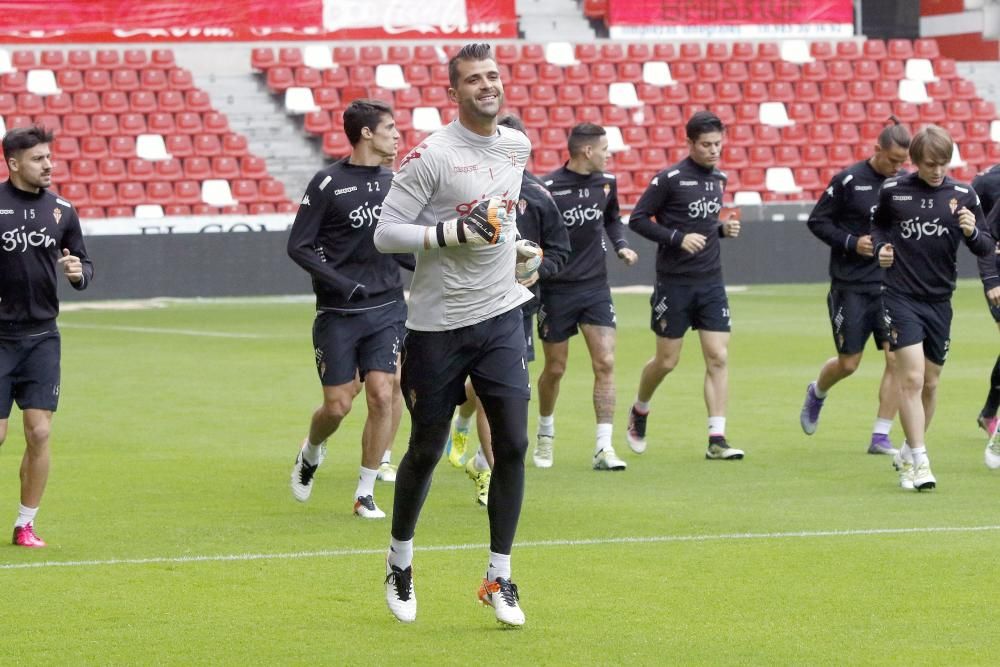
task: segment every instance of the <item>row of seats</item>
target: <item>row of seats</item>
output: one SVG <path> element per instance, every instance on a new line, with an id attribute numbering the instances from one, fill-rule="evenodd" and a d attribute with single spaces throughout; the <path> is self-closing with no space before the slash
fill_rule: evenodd
<path id="1" fill-rule="evenodd" d="M 202 114 L 186 111 L 174 114 L 162 112 L 149 114 L 133 113 L 114 114 L 110 113 L 97 113 L 93 114 L 73 113 L 62 116 L 44 113 L 31 115 L 20 113 L 4 116 L 3 120 L 7 128 L 22 127 L 37 123 L 62 135 L 80 138 L 93 135 L 108 137 L 119 136 L 137 136 L 149 133 L 166 135 L 175 134 L 195 135 L 206 133 L 224 135 L 231 132 L 227 116 L 219 112 L 211 111 Z"/>
<path id="2" fill-rule="evenodd" d="M 109 207 L 114 206 L 136 206 L 144 204 L 156 204 L 163 206 L 175 204 L 188 206 L 205 203 L 203 195 L 204 181 L 183 180 L 175 182 L 156 181 L 148 183 L 125 181 L 116 184 L 102 181 L 88 183 L 70 182 L 60 184 L 56 190 L 78 207 L 91 206 Z M 230 191 L 234 200 L 244 204 L 261 203 L 284 204 L 288 201 L 282 183 L 273 179 L 254 180 L 250 179 L 237 179 L 230 182 Z"/>
<path id="3" fill-rule="evenodd" d="M 265 161 L 261 158 L 249 155 L 240 158 L 220 155 L 215 157 L 197 156 L 158 161 L 152 161 L 139 158 L 117 158 L 107 157 L 97 160 L 80 158 L 71 160 L 58 159 L 54 161 L 53 178 L 55 183 L 74 182 L 87 184 L 102 181 L 163 182 L 167 183 L 182 180 L 206 180 L 212 178 L 232 180 L 237 179 L 264 180 L 270 178 Z"/>
<path id="4" fill-rule="evenodd" d="M 55 158 L 62 161 L 81 159 L 97 160 L 109 158 L 114 159 L 142 159 L 139 153 L 136 138 L 131 136 L 118 136 L 106 137 L 94 135 L 76 137 L 59 134 L 54 139 L 52 148 Z M 250 155 L 247 139 L 244 135 L 237 133 L 226 134 L 180 134 L 166 135 L 164 143 L 164 152 L 174 158 L 183 158 L 195 156 L 212 157 L 221 155 L 238 158 L 245 158 L 263 162 L 262 159 Z M 151 163 L 168 163 L 170 159 L 150 160 L 144 160 Z"/>
<path id="5" fill-rule="evenodd" d="M 255 215 L 281 213 L 294 213 L 297 207 L 290 202 L 275 204 L 258 202 L 253 204 L 238 203 L 222 207 L 201 203 L 189 205 L 181 204 L 124 206 L 118 205 L 105 207 L 90 205 L 76 207 L 81 220 L 89 221 L 112 218 L 139 218 L 152 219 L 167 216 L 197 216 L 234 215 Z"/>
<path id="6" fill-rule="evenodd" d="M 47 69 L 57 71 L 69 69 L 83 71 L 96 70 L 113 70 L 122 67 L 137 69 L 171 69 L 176 66 L 174 52 L 168 48 L 156 48 L 148 52 L 140 48 L 128 48 L 123 50 L 111 49 L 71 49 L 67 51 L 55 49 L 43 49 L 39 52 L 27 49 L 20 49 L 9 52 L 5 49 L 0 49 L 0 72 L 15 70 Z"/>
<path id="7" fill-rule="evenodd" d="M 118 114 L 130 112 L 144 114 L 158 112 L 176 113 L 186 111 L 201 112 L 212 111 L 214 107 L 207 92 L 197 89 L 184 91 L 170 90 L 159 91 L 139 90 L 128 92 L 113 90 L 98 92 L 84 90 L 72 93 L 64 92 L 45 96 L 29 93 L 16 94 L 0 92 L 0 115 L 49 113 L 59 115 L 74 113 L 92 114 L 101 112 Z"/>
<path id="8" fill-rule="evenodd" d="M 704 61 L 722 63 L 729 62 L 782 61 L 785 44 L 770 42 L 734 42 L 717 41 L 705 43 L 700 42 L 651 44 L 647 42 L 625 43 L 616 42 L 575 44 L 570 47 L 574 59 L 581 63 L 642 63 L 653 60 L 699 63 Z M 292 67 L 326 65 L 366 65 L 374 67 L 380 64 L 417 65 L 429 66 L 447 63 L 460 46 L 450 45 L 423 45 L 412 48 L 405 45 L 392 45 L 383 50 L 380 46 L 370 45 L 357 48 L 350 46 L 322 47 L 282 47 L 277 50 L 267 47 L 253 48 L 250 65 L 261 72 L 275 66 Z M 892 39 L 887 42 L 878 38 L 863 41 L 811 42 L 807 47 L 809 60 L 905 60 L 911 58 L 937 59 L 940 55 L 936 41 L 932 39 Z M 551 44 L 523 43 L 500 43 L 493 46 L 497 62 L 501 64 L 525 63 L 538 64 L 550 62 Z"/>
<path id="9" fill-rule="evenodd" d="M 92 92 L 102 92 L 108 90 L 116 90 L 127 92 L 140 89 L 156 92 L 163 90 L 187 91 L 195 88 L 191 72 L 184 68 L 175 67 L 170 69 L 148 69 L 138 70 L 129 68 L 109 70 L 92 69 L 83 71 L 77 70 L 62 70 L 55 72 L 47 70 L 11 71 L 0 75 L 0 92 L 17 93 L 34 92 L 40 94 L 54 94 L 60 92 L 72 93 L 86 90 Z"/>

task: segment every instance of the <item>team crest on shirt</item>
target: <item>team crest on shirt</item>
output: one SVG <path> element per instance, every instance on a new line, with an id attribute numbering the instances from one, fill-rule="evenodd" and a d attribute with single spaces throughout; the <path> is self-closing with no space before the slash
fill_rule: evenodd
<path id="1" fill-rule="evenodd" d="M 510 160 L 512 168 L 517 166 L 517 152 L 513 150 L 508 152 L 508 156 Z"/>
<path id="2" fill-rule="evenodd" d="M 952 214 L 954 214 L 958 206 L 958 201 L 955 197 L 951 198 L 948 205 L 950 210 Z"/>
<path id="3" fill-rule="evenodd" d="M 53 211 L 53 217 L 57 226 L 61 222 L 62 213 L 61 209 L 57 207 Z"/>
<path id="4" fill-rule="evenodd" d="M 605 197 L 608 197 L 610 193 L 610 184 L 605 183 L 607 184 L 604 184 L 603 189 Z"/>
<path id="5" fill-rule="evenodd" d="M 517 205 L 518 211 L 523 216 L 526 210 L 527 204 L 526 199 L 520 198 Z"/>

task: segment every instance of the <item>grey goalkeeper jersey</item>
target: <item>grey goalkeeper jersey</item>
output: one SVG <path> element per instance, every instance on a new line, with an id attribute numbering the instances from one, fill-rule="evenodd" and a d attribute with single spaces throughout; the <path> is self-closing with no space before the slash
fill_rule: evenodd
<path id="1" fill-rule="evenodd" d="M 469 131 L 456 120 L 431 135 L 404 157 L 383 204 L 374 235 L 375 246 L 384 253 L 416 252 L 416 266 L 410 290 L 406 327 L 421 331 L 445 331 L 476 324 L 508 311 L 531 299 L 531 292 L 516 282 L 515 215 L 523 173 L 530 151 L 530 141 L 520 132 L 502 126 L 494 136 L 485 137 Z M 468 213 L 478 202 L 495 196 L 504 199 L 509 216 L 503 228 L 505 242 L 492 246 L 460 246 L 424 249 L 426 229 Z"/>

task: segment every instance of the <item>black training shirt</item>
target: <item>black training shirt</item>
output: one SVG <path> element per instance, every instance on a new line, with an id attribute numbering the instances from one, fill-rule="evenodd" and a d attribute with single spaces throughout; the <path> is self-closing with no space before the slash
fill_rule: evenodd
<path id="1" fill-rule="evenodd" d="M 88 287 L 93 277 L 94 267 L 87 254 L 77 213 L 70 202 L 44 189 L 36 193 L 19 190 L 9 180 L 0 184 L 0 337 L 13 338 L 39 333 L 54 328 L 59 309 L 56 283 L 63 271 L 58 264 L 65 248 L 82 261 L 84 278 L 78 283 L 70 283 L 77 291 Z"/>
<path id="2" fill-rule="evenodd" d="M 287 246 L 288 255 L 311 275 L 318 311 L 358 311 L 381 306 L 403 299 L 403 284 L 399 269 L 400 265 L 412 267 L 412 256 L 396 256 L 379 253 L 374 246 L 373 235 L 384 197 L 388 193 L 393 176 L 390 170 L 380 166 L 374 167 L 351 165 L 346 157 L 317 172 L 308 186 L 292 226 Z"/>
<path id="3" fill-rule="evenodd" d="M 956 256 L 959 243 L 964 242 L 973 253 L 980 256 L 993 253 L 995 242 L 987 230 L 978 197 L 972 187 L 946 176 L 940 187 L 927 184 L 914 173 L 902 176 L 888 179 L 883 183 L 873 215 L 873 238 L 876 256 L 883 245 L 891 243 L 894 250 L 894 264 L 885 271 L 883 284 L 887 290 L 931 301 L 939 301 L 949 299 L 956 286 L 957 270 Z M 964 207 L 975 213 L 977 228 L 969 238 L 964 235 L 957 222 L 958 212 Z"/>
<path id="4" fill-rule="evenodd" d="M 556 274 L 546 278 L 543 288 L 546 292 L 584 289 L 607 285 L 605 232 L 611 241 L 615 252 L 627 247 L 617 194 L 617 183 L 614 175 L 602 172 L 594 172 L 586 175 L 573 172 L 565 165 L 547 175 L 543 179 L 561 214 L 563 222 L 569 234 L 571 253 L 564 267 Z"/>
<path id="5" fill-rule="evenodd" d="M 719 219 L 727 176 L 718 169 L 703 167 L 689 157 L 657 173 L 638 201 L 629 219 L 629 228 L 644 237 L 658 243 L 656 266 L 657 279 L 676 284 L 700 284 L 722 282 L 721 249 L 719 241 L 723 232 Z M 703 234 L 706 239 L 704 249 L 692 254 L 682 249 L 681 244 L 685 235 L 690 233 Z"/>

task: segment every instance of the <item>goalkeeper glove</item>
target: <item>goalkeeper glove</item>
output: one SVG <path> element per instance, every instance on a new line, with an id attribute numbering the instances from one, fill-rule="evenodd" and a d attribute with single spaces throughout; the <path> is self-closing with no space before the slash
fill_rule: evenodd
<path id="1" fill-rule="evenodd" d="M 452 246 L 466 244 L 479 246 L 484 245 L 494 245 L 506 241 L 505 236 L 502 231 L 502 227 L 507 218 L 507 210 L 500 197 L 494 197 L 488 200 L 479 202 L 471 209 L 469 213 L 454 220 L 438 223 L 436 227 L 436 242 L 439 247 Z"/>
<path id="2" fill-rule="evenodd" d="M 542 262 L 543 256 L 542 248 L 532 241 L 525 239 L 520 239 L 516 242 L 517 260 L 515 268 L 515 273 L 517 280 L 522 281 L 528 279 L 537 272 Z"/>

